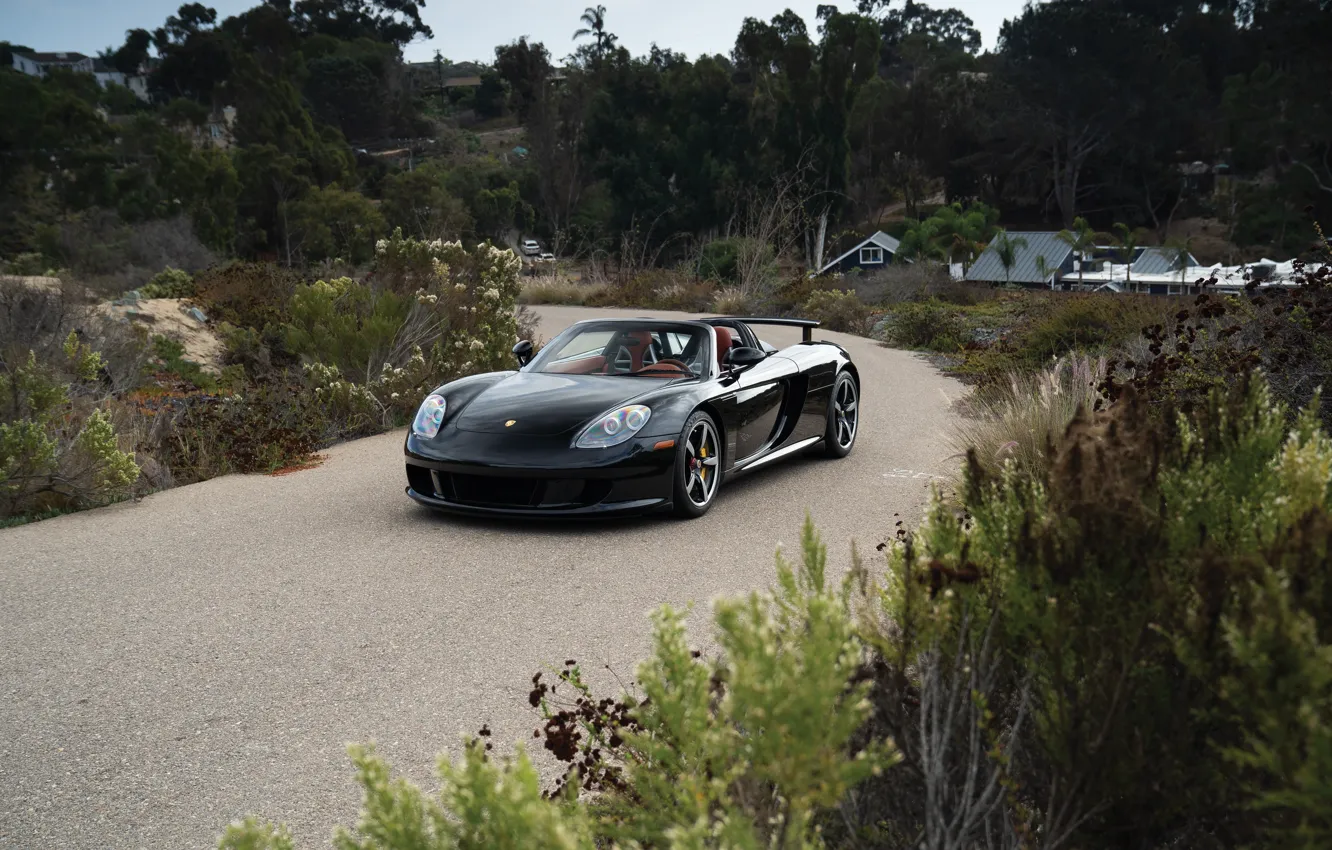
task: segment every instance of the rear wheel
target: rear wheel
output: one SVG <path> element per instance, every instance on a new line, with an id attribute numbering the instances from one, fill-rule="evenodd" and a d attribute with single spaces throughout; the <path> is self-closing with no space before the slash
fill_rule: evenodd
<path id="1" fill-rule="evenodd" d="M 824 451 L 827 456 L 835 458 L 845 457 L 851 451 L 858 433 L 859 409 L 859 399 L 858 384 L 851 373 L 844 371 L 837 376 L 829 402 L 824 439 Z"/>
<path id="2" fill-rule="evenodd" d="M 673 492 L 674 511 L 677 516 L 695 518 L 703 515 L 712 505 L 721 481 L 721 456 L 719 432 L 713 419 L 705 412 L 697 411 L 685 422 L 677 448 Z"/>

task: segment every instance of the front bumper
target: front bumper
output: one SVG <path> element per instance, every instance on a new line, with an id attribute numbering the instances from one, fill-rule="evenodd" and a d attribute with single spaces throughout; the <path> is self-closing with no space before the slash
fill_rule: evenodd
<path id="1" fill-rule="evenodd" d="M 427 442 L 409 433 L 404 448 L 408 484 L 405 494 L 422 505 L 438 510 L 478 516 L 559 517 L 601 517 L 655 513 L 671 509 L 674 448 L 654 449 L 661 438 L 641 438 L 608 450 L 568 449 L 567 436 L 549 440 L 540 438 L 506 439 L 501 436 L 453 430 Z"/>

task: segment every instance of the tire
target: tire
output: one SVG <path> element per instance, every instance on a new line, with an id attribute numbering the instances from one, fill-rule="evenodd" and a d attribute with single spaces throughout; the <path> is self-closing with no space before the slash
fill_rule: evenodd
<path id="1" fill-rule="evenodd" d="M 824 439 L 824 455 L 833 458 L 844 458 L 851 452 L 858 434 L 860 396 L 858 383 L 850 372 L 844 370 L 837 375 L 828 404 Z"/>
<path id="2" fill-rule="evenodd" d="M 686 421 L 677 444 L 675 470 L 673 477 L 673 510 L 676 516 L 689 519 L 701 517 L 714 503 L 721 484 L 722 470 L 721 432 L 713 418 L 703 411 L 696 411 Z"/>

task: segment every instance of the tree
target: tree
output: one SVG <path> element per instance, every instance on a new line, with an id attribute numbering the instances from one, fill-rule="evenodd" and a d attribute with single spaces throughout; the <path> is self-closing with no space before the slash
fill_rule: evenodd
<path id="1" fill-rule="evenodd" d="M 449 193 L 446 187 L 446 176 L 436 164 L 430 163 L 414 170 L 401 172 L 390 176 L 384 181 L 382 211 L 389 227 L 401 227 L 406 235 L 426 239 L 454 239 L 473 233 L 474 224 L 465 202 Z"/>
<path id="2" fill-rule="evenodd" d="M 291 19 L 303 34 L 326 34 L 345 41 L 367 38 L 393 45 L 400 49 L 419 35 L 428 40 L 434 37 L 432 29 L 422 21 L 420 10 L 426 5 L 425 0 L 297 0 L 291 7 Z"/>
<path id="3" fill-rule="evenodd" d="M 370 200 L 361 194 L 331 186 L 314 189 L 293 205 L 291 216 L 291 228 L 306 260 L 313 261 L 335 258 L 357 265 L 368 262 L 374 255 L 375 242 L 386 230 L 384 217 Z"/>
<path id="4" fill-rule="evenodd" d="M 1005 271 L 1006 283 L 1011 285 L 1011 273 L 1016 264 L 1018 250 L 1028 248 L 1028 243 L 1025 237 L 1019 236 L 1015 237 L 1001 229 L 993 242 L 994 249 Z"/>
<path id="5" fill-rule="evenodd" d="M 1073 252 L 1078 265 L 1078 272 L 1079 288 L 1083 286 L 1083 276 L 1088 252 L 1095 246 L 1096 234 L 1085 218 L 1075 217 L 1072 229 L 1064 229 L 1057 234 L 1057 238 L 1069 247 Z"/>
<path id="6" fill-rule="evenodd" d="M 1190 236 L 1173 236 L 1165 241 L 1165 249 L 1171 260 L 1172 267 L 1176 268 L 1179 272 L 1181 285 L 1185 285 L 1185 277 L 1191 261 L 1191 254 L 1194 237 Z"/>
<path id="7" fill-rule="evenodd" d="M 1121 222 L 1115 222 L 1114 227 L 1115 235 L 1113 239 L 1117 248 L 1116 252 L 1121 262 L 1125 265 L 1127 289 L 1132 290 L 1131 268 L 1136 258 L 1137 250 L 1142 244 L 1146 235 L 1142 229 L 1133 229 Z"/>
<path id="8" fill-rule="evenodd" d="M 1089 185 L 1083 180 L 1092 158 L 1117 139 L 1120 129 L 1133 126 L 1150 99 L 1145 93 L 1155 91 L 1173 70 L 1168 60 L 1173 54 L 1166 35 L 1146 21 L 1122 11 L 1115 2 L 1058 0 L 1050 3 L 1027 6 L 1021 16 L 1005 23 L 1000 33 L 1001 75 L 1020 97 L 1016 105 L 1024 129 L 1023 142 L 1033 147 L 1045 172 L 1043 176 L 1066 227 L 1070 226 L 1086 196 L 1101 186 Z"/>
<path id="9" fill-rule="evenodd" d="M 149 52 L 153 42 L 152 35 L 145 29 L 133 29 L 126 32 L 126 38 L 124 44 L 113 52 L 111 58 L 111 64 L 119 71 L 126 74 L 138 74 L 149 58 Z"/>
<path id="10" fill-rule="evenodd" d="M 595 60 L 600 60 L 615 47 L 616 37 L 605 29 L 606 10 L 604 6 L 599 5 L 595 7 L 588 7 L 580 17 L 580 21 L 584 26 L 575 31 L 572 38 L 576 40 L 589 36 L 594 39 L 591 46 Z"/>
<path id="11" fill-rule="evenodd" d="M 1042 282 L 1049 281 L 1051 289 L 1055 289 L 1058 279 L 1059 267 L 1051 265 L 1045 255 L 1043 254 L 1037 256 L 1035 262 L 1038 274 L 1041 276 Z"/>

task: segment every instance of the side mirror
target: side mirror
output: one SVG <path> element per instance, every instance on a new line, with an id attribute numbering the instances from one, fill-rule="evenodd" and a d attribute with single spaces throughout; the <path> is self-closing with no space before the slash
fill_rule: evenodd
<path id="1" fill-rule="evenodd" d="M 731 349 L 727 358 L 727 362 L 734 367 L 747 368 L 754 366 L 766 359 L 768 355 L 760 349 L 749 347 L 737 347 Z"/>
<path id="2" fill-rule="evenodd" d="M 521 340 L 515 344 L 512 350 L 519 362 L 520 366 L 524 366 L 531 361 L 533 354 L 533 343 L 529 340 Z"/>

